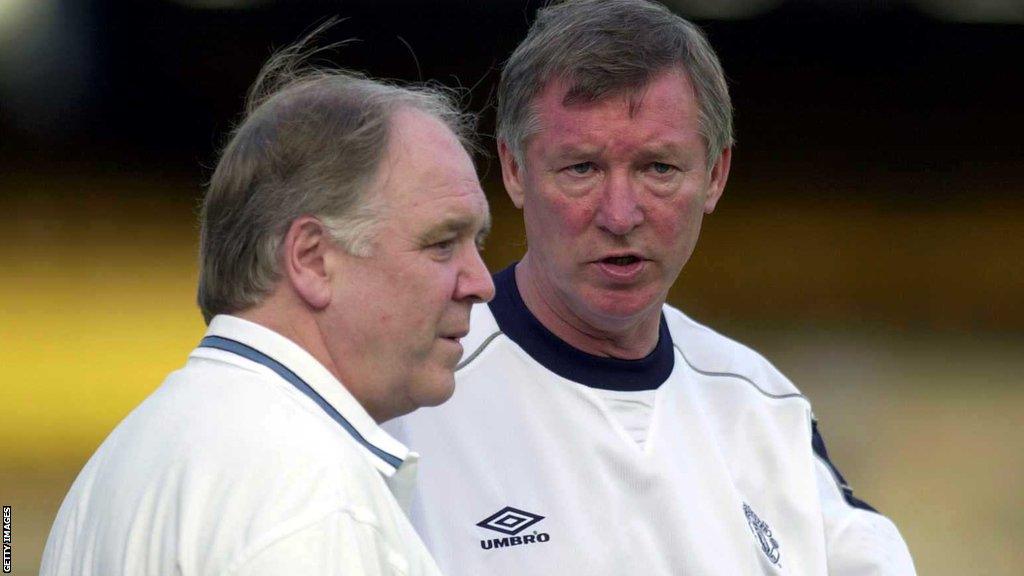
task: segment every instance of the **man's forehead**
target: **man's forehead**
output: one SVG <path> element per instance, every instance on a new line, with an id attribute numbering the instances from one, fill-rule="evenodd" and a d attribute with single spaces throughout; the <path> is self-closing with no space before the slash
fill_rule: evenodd
<path id="1" fill-rule="evenodd" d="M 644 140 L 645 148 L 671 147 L 698 135 L 699 127 L 699 113 L 694 92 L 686 75 L 679 71 L 669 70 L 640 87 L 611 94 L 596 100 L 566 102 L 572 88 L 570 81 L 560 80 L 544 89 L 534 103 L 534 123 L 526 144 L 538 137 L 543 138 L 546 148 L 572 148 L 587 147 L 584 142 L 593 136 L 600 140 L 608 137 L 625 135 L 623 131 Z"/>
<path id="2" fill-rule="evenodd" d="M 531 105 L 533 119 L 530 133 L 535 134 L 547 128 L 572 129 L 584 115 L 593 115 L 589 119 L 599 121 L 604 115 L 620 117 L 624 109 L 628 118 L 633 119 L 642 113 L 660 115 L 668 122 L 688 120 L 690 116 L 696 118 L 699 113 L 695 91 L 686 75 L 680 71 L 670 70 L 655 77 L 643 85 L 614 91 L 595 99 L 573 96 L 573 86 L 567 80 L 558 80 L 545 87 Z"/>
<path id="3" fill-rule="evenodd" d="M 567 75 L 557 76 L 547 80 L 542 88 L 535 96 L 532 103 L 533 107 L 548 106 L 555 108 L 581 108 L 610 101 L 624 102 L 630 105 L 631 111 L 642 106 L 646 94 L 652 85 L 660 84 L 669 77 L 684 89 L 679 94 L 680 100 L 692 93 L 692 82 L 686 69 L 682 65 L 667 67 L 661 70 L 641 76 L 635 75 L 628 78 L 603 81 L 596 81 Z"/>

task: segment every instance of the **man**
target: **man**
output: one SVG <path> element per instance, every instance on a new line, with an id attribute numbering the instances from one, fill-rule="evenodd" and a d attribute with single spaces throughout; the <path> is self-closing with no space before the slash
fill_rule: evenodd
<path id="1" fill-rule="evenodd" d="M 913 563 L 894 524 L 854 497 L 828 459 L 807 398 L 757 353 L 696 323 L 665 302 L 669 289 L 694 249 L 703 216 L 713 211 L 727 182 L 732 146 L 731 105 L 719 61 L 698 29 L 661 6 L 637 0 L 581 0 L 542 8 L 527 36 L 505 65 L 499 88 L 497 137 L 505 187 L 524 217 L 529 249 L 520 262 L 496 275 L 497 296 L 489 306 L 475 307 L 465 355 L 457 370 L 458 392 L 445 407 L 396 420 L 394 429 L 424 456 L 412 519 L 443 571 L 451 575 L 503 574 L 669 575 L 692 574 L 914 574 Z"/>
<path id="2" fill-rule="evenodd" d="M 438 405 L 450 396 L 472 305 L 492 298 L 494 287 L 477 251 L 489 224 L 488 204 L 460 138 L 466 135 L 466 120 L 443 94 L 423 88 L 402 88 L 339 71 L 303 69 L 299 47 L 274 57 L 258 79 L 246 117 L 223 152 L 211 182 L 201 216 L 199 305 L 210 329 L 183 369 L 174 373 L 112 432 L 81 472 L 61 508 L 44 551 L 42 574 L 240 574 L 437 575 L 437 568 L 410 525 L 402 507 L 414 478 L 417 456 L 378 427 L 379 423 L 422 406 Z"/>

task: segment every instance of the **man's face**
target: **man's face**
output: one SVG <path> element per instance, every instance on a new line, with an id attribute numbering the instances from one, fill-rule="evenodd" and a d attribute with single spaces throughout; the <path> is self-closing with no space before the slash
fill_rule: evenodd
<path id="1" fill-rule="evenodd" d="M 452 132 L 435 118 L 414 110 L 401 110 L 394 115 L 388 149 L 369 194 L 380 203 L 382 216 L 377 227 L 372 255 L 361 259 L 338 250 L 336 255 L 343 263 L 329 310 L 327 342 L 346 342 L 342 357 L 333 359 L 342 369 L 343 381 L 376 419 L 382 421 L 420 407 L 440 404 L 450 397 L 454 389 L 454 369 L 463 351 L 458 339 L 467 334 L 471 305 L 493 298 L 494 286 L 477 250 L 489 226 L 488 205 L 469 157 Z"/>
<path id="2" fill-rule="evenodd" d="M 526 142 L 523 166 L 518 165 L 504 145 L 500 149 L 506 186 L 515 204 L 523 209 L 527 236 L 530 279 L 543 290 L 555 311 L 578 320 L 585 329 L 614 332 L 636 325 L 637 321 L 659 314 L 670 288 L 694 249 L 703 215 L 712 211 L 724 187 L 728 171 L 729 151 L 722 154 L 709 174 L 704 141 L 699 132 L 697 101 L 686 74 L 672 69 L 656 77 L 635 95 L 610 97 L 596 102 L 562 105 L 568 85 L 553 82 L 534 101 L 541 128 Z"/>

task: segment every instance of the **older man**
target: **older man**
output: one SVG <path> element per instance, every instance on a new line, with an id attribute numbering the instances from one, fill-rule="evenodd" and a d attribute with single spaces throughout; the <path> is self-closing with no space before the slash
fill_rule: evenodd
<path id="1" fill-rule="evenodd" d="M 727 182 L 732 146 L 731 104 L 718 59 L 697 28 L 660 6 L 638 0 L 580 0 L 544 8 L 504 68 L 499 89 L 498 142 L 506 190 L 524 215 L 529 249 L 520 262 L 496 275 L 497 297 L 489 306 L 476 307 L 454 398 L 443 408 L 397 420 L 394 429 L 425 456 L 412 518 L 443 570 L 452 575 L 504 574 L 569 575 L 913 574 L 915 568 L 895 525 L 855 497 L 830 462 L 807 399 L 761 355 L 698 324 L 665 303 L 668 291 L 693 251 L 704 215 L 713 212 Z"/>
<path id="2" fill-rule="evenodd" d="M 437 405 L 453 394 L 453 374 L 473 304 L 492 299 L 494 287 L 477 251 L 489 221 L 487 202 L 460 138 L 466 135 L 467 121 L 441 93 L 421 88 L 401 88 L 340 71 L 304 70 L 296 47 L 274 58 L 262 72 L 246 117 L 223 152 L 204 201 L 201 226 L 199 305 L 210 329 L 186 364 L 118 425 L 85 466 L 62 505 L 44 552 L 42 574 L 242 574 L 435 575 L 438 570 L 401 509 L 415 474 L 416 456 L 378 427 L 379 423 L 422 406 Z"/>

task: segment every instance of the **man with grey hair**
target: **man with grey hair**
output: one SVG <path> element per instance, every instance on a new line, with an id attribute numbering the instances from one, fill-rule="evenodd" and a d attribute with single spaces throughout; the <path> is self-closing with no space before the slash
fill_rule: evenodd
<path id="1" fill-rule="evenodd" d="M 422 406 L 440 405 L 453 393 L 453 369 L 461 354 L 472 305 L 492 299 L 494 286 L 479 256 L 479 245 L 489 226 L 488 206 L 463 143 L 469 124 L 444 93 L 420 87 L 399 87 L 349 73 L 305 67 L 302 44 L 272 58 L 254 87 L 246 116 L 223 151 L 206 196 L 201 217 L 199 305 L 210 328 L 186 364 L 119 424 L 81 471 L 59 511 L 44 552 L 42 574 L 438 575 L 437 568 L 403 512 L 415 474 L 417 457 L 377 425 Z"/>
<path id="2" fill-rule="evenodd" d="M 809 403 L 789 381 L 757 353 L 698 324 L 664 301 L 695 246 L 703 216 L 712 212 L 727 183 L 733 142 L 730 98 L 719 61 L 699 29 L 661 6 L 640 0 L 576 0 L 541 8 L 528 34 L 504 66 L 498 93 L 498 144 L 506 190 L 524 215 L 528 249 L 521 261 L 496 275 L 496 300 L 475 309 L 465 355 L 457 370 L 458 393 L 442 408 L 397 419 L 392 429 L 424 455 L 412 519 L 443 570 L 450 575 L 509 574 L 549 575 L 812 574 L 855 575 L 914 574 L 913 562 L 895 525 L 854 496 L 828 458 Z"/>

